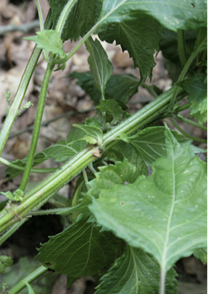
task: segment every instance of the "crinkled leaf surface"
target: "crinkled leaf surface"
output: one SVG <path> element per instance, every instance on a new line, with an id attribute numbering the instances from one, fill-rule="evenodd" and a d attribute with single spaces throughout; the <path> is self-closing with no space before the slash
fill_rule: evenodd
<path id="1" fill-rule="evenodd" d="M 45 30 L 37 32 L 36 31 L 37 36 L 32 36 L 23 38 L 26 40 L 29 40 L 34 41 L 37 45 L 38 48 L 43 49 L 54 54 L 59 54 L 59 56 L 63 58 L 64 57 L 66 56 L 65 52 L 63 50 L 62 45 L 63 47 L 62 41 L 58 32 L 54 30 Z"/>
<path id="2" fill-rule="evenodd" d="M 151 176 L 146 177 L 139 177 L 135 183 L 130 185 L 115 185 L 109 190 L 104 190 L 100 195 L 98 199 L 93 198 L 93 203 L 88 207 L 96 218 L 98 223 L 111 230 L 119 237 L 124 239 L 130 246 L 141 248 L 155 257 L 159 263 L 164 274 L 166 273 L 179 258 L 190 255 L 198 248 L 205 247 L 207 238 L 206 227 L 206 184 L 207 180 L 206 173 L 206 164 L 196 157 L 194 155 L 189 146 L 181 146 L 174 137 L 171 132 L 167 129 L 166 134 L 166 156 L 158 159 L 152 166 L 153 172 Z"/>
<path id="3" fill-rule="evenodd" d="M 114 98 L 116 101 L 120 101 L 126 104 L 131 96 L 137 92 L 139 81 L 137 78 L 129 74 L 124 74 L 120 75 L 115 75 L 111 77 L 110 78 L 107 84 L 105 93 L 105 97 L 106 99 L 110 98 Z M 101 98 L 101 93 L 94 86 L 94 78 L 92 74 L 90 73 L 82 73 L 74 72 L 69 75 L 69 76 L 78 79 L 77 83 L 91 98 L 94 101 L 95 105 L 98 105 Z"/>
<path id="4" fill-rule="evenodd" d="M 53 145 L 40 152 L 35 155 L 33 163 L 33 167 L 53 157 L 56 162 L 60 162 L 65 161 L 72 157 L 82 150 L 86 145 L 86 141 L 80 140 L 81 139 L 82 139 L 85 133 L 81 130 L 73 127 L 67 139 L 65 140 L 60 141 Z M 22 173 L 22 171 L 9 167 L 6 171 L 9 176 L 14 177 Z M 19 160 L 14 161 L 13 163 L 20 166 L 25 166 L 25 165 L 27 161 L 27 156 L 25 159 Z"/>
<path id="5" fill-rule="evenodd" d="M 207 248 L 200 248 L 198 249 L 194 252 L 194 254 L 195 258 L 201 260 L 204 265 L 206 265 L 207 261 Z"/>
<path id="6" fill-rule="evenodd" d="M 104 294 L 108 293 L 113 294 L 125 294 L 129 293 L 134 294 L 155 294 L 159 293 L 159 289 L 160 269 L 159 265 L 155 259 L 151 256 L 140 249 L 128 246 L 126 251 L 120 258 L 116 260 L 115 264 L 111 267 L 108 273 L 101 278 L 101 282 L 97 289 L 97 294 Z M 177 280 L 175 279 L 176 273 L 174 269 L 172 269 L 167 273 L 166 286 L 165 294 L 177 294 Z"/>
<path id="7" fill-rule="evenodd" d="M 117 238 L 109 231 L 100 232 L 100 227 L 92 223 L 87 222 L 87 219 L 83 218 L 78 222 L 72 225 L 60 233 L 50 238 L 49 242 L 43 244 L 39 251 L 37 258 L 43 265 L 58 272 L 77 279 L 82 276 L 87 275 L 94 275 L 100 273 L 105 267 L 109 267 L 113 263 L 123 246 L 123 242 Z"/>
<path id="8" fill-rule="evenodd" d="M 101 100 L 99 105 L 95 108 L 97 109 L 101 112 L 105 112 L 109 115 L 112 116 L 112 119 L 110 123 L 112 124 L 112 125 L 117 123 L 121 121 L 122 117 L 124 119 L 129 117 L 131 115 L 127 113 L 127 112 L 122 109 L 116 101 L 115 99 L 111 99 L 107 100 Z"/>
<path id="9" fill-rule="evenodd" d="M 86 134 L 83 138 L 84 141 L 85 139 L 88 143 L 92 144 L 96 144 L 101 145 L 103 137 L 103 133 L 101 129 L 97 127 L 89 125 L 76 124 L 72 126 L 74 126 L 80 129 Z"/>
<path id="10" fill-rule="evenodd" d="M 155 65 L 154 58 L 153 59 L 154 49 L 158 50 L 158 45 L 160 40 L 161 34 L 161 26 L 158 21 L 149 16 L 140 13 L 130 20 L 128 18 L 123 17 L 121 22 L 108 23 L 107 26 L 101 26 L 98 31 L 98 33 L 101 39 L 111 43 L 116 39 L 116 44 L 120 44 L 123 50 L 128 50 L 129 54 L 133 58 L 135 67 L 139 67 L 143 79 L 149 76 L 151 80 L 152 70 Z"/>
<path id="11" fill-rule="evenodd" d="M 90 29 L 96 22 L 100 14 L 102 7 L 103 0 L 78 0 L 69 15 L 64 27 L 62 37 L 63 40 L 71 39 L 77 40 L 81 36 L 87 33 Z M 57 23 L 58 18 L 60 14 L 68 0 L 49 0 L 50 5 L 52 14 L 52 19 L 55 27 Z"/>
<path id="12" fill-rule="evenodd" d="M 94 84 L 97 89 L 101 92 L 103 98 L 105 95 L 105 89 L 108 81 L 112 74 L 113 70 L 112 64 L 109 60 L 106 52 L 103 48 L 97 38 L 94 42 L 91 36 L 86 42 L 86 47 L 90 55 L 88 59 L 90 66 L 91 71 L 94 77 Z"/>
<path id="13" fill-rule="evenodd" d="M 207 85 L 205 82 L 206 76 L 202 74 L 198 74 L 193 78 L 185 80 L 180 84 L 183 89 L 189 94 L 188 99 L 191 104 L 190 106 L 191 112 L 190 111 L 190 116 L 195 118 L 202 125 L 206 123 L 207 119 Z"/>

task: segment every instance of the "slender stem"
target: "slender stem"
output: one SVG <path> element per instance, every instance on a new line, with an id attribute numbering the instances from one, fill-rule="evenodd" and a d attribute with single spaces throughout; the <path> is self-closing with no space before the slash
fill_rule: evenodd
<path id="1" fill-rule="evenodd" d="M 89 145 L 67 162 L 59 169 L 52 174 L 27 193 L 23 199 L 19 204 L 12 203 L 10 209 L 3 209 L 0 216 L 0 233 L 4 232 L 7 228 L 17 222 L 28 214 L 33 209 L 38 209 L 46 202 L 62 187 L 91 163 L 98 159 L 92 154 L 96 151 L 97 147 Z M 129 135 L 152 121 L 162 113 L 167 110 L 174 89 L 172 88 L 161 95 L 129 118 L 104 135 L 103 140 L 103 148 L 105 151 L 115 144 L 121 132 L 123 132 Z"/>
<path id="2" fill-rule="evenodd" d="M 192 103 L 187 103 L 175 109 L 174 113 L 179 113 L 189 108 L 191 104 Z"/>
<path id="3" fill-rule="evenodd" d="M 66 206 L 62 203 L 53 199 L 50 199 L 49 202 L 50 203 L 54 204 L 56 206 L 60 206 L 61 208 L 65 208 Z"/>
<path id="4" fill-rule="evenodd" d="M 19 112 L 19 109 L 21 105 L 22 101 L 24 97 L 30 80 L 33 72 L 36 65 L 41 52 L 41 49 L 36 48 L 35 46 L 34 50 L 26 67 L 24 74 L 23 74 L 17 91 L 13 102 L 11 106 L 8 111 L 4 124 L 0 133 L 0 157 L 2 153 L 7 140 L 12 127 L 15 120 Z M 45 29 L 49 29 L 51 26 L 51 14 L 49 11 L 45 25 Z"/>
<path id="5" fill-rule="evenodd" d="M 43 31 L 44 29 L 44 22 L 42 10 L 39 0 L 36 0 L 36 3 L 39 17 L 40 29 L 40 31 Z M 48 60 L 48 56 L 46 50 L 43 50 L 44 57 L 47 62 Z"/>
<path id="6" fill-rule="evenodd" d="M 22 220 L 15 224 L 4 233 L 0 238 L 0 245 L 1 245 L 12 235 L 28 220 L 27 218 L 23 218 Z"/>
<path id="7" fill-rule="evenodd" d="M 33 211 L 28 214 L 28 215 L 33 216 L 49 215 L 49 214 L 53 215 L 51 214 L 56 214 L 60 212 L 67 211 L 67 208 L 56 208 L 54 209 L 49 209 L 43 210 Z"/>
<path id="8" fill-rule="evenodd" d="M 83 169 L 82 173 L 83 171 L 83 175 L 85 183 L 87 190 L 88 192 L 90 188 L 89 189 L 88 183 L 88 179 L 87 174 L 85 169 Z"/>
<path id="9" fill-rule="evenodd" d="M 159 294 L 165 294 L 165 277 L 166 279 L 165 275 L 165 271 L 163 270 L 161 270 L 160 279 L 160 285 Z"/>
<path id="10" fill-rule="evenodd" d="M 145 84 L 147 83 L 142 82 L 139 84 L 144 88 L 145 88 L 152 94 L 155 99 L 156 97 L 157 99 L 158 95 L 155 91 L 153 87 L 153 86 Z"/>
<path id="11" fill-rule="evenodd" d="M 19 170 L 24 171 L 25 169 L 25 167 L 23 166 L 19 166 L 10 162 L 5 159 L 1 157 L 0 158 L 0 162 L 4 164 L 9 167 Z M 57 168 L 32 168 L 31 171 L 33 173 L 50 173 L 54 172 Z"/>
<path id="12" fill-rule="evenodd" d="M 88 166 L 90 170 L 91 170 L 93 174 L 97 173 L 97 172 L 93 166 L 93 164 L 91 162 Z"/>
<path id="13" fill-rule="evenodd" d="M 184 31 L 180 29 L 177 30 L 178 46 L 178 51 L 179 57 L 182 67 L 184 67 L 184 65 L 185 65 L 187 61 L 185 49 L 185 48 Z"/>
<path id="14" fill-rule="evenodd" d="M 201 129 L 207 132 L 207 127 L 201 125 L 189 119 L 185 118 L 181 115 L 176 115 L 175 117 L 178 119 L 191 125 Z"/>
<path id="15" fill-rule="evenodd" d="M 176 124 L 176 123 L 171 117 L 170 120 L 177 130 L 179 130 L 182 134 L 191 139 L 198 142 L 203 143 L 207 143 L 207 140 L 198 138 L 191 135 L 187 133 L 178 126 L 178 124 Z"/>
<path id="16" fill-rule="evenodd" d="M 48 64 L 44 78 L 42 83 L 41 90 L 39 97 L 38 107 L 37 110 L 36 117 L 34 125 L 34 129 L 31 144 L 30 150 L 27 158 L 27 162 L 22 180 L 20 187 L 20 190 L 24 191 L 28 182 L 28 181 L 33 163 L 33 161 L 37 145 L 41 125 L 41 121 L 42 119 L 46 96 L 50 78 L 54 67 L 55 66 L 50 63 L 48 63 Z"/>
<path id="17" fill-rule="evenodd" d="M 20 291 L 26 287 L 26 284 L 24 282 L 30 283 L 37 279 L 39 277 L 43 274 L 49 269 L 43 266 L 38 267 L 36 270 L 26 277 L 7 292 L 9 294 L 16 294 L 20 292 Z"/>
<path id="18" fill-rule="evenodd" d="M 55 29 L 60 35 L 61 37 L 63 30 L 64 26 L 71 10 L 77 1 L 78 0 L 69 0 L 65 6 L 64 7 L 62 11 L 58 20 L 58 22 Z"/>
<path id="19" fill-rule="evenodd" d="M 183 80 L 191 64 L 196 57 L 204 48 L 205 47 L 203 47 L 206 41 L 206 38 L 205 38 L 198 48 L 192 53 L 190 57 L 187 61 L 178 79 L 177 83 Z M 170 108 L 169 106 L 170 111 L 172 111 L 174 106 L 175 98 L 176 100 L 177 93 L 179 86 L 175 86 L 175 87 L 172 98 L 170 102 Z"/>

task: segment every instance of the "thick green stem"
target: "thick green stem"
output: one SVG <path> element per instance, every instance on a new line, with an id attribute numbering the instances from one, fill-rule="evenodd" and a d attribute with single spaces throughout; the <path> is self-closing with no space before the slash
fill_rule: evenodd
<path id="1" fill-rule="evenodd" d="M 26 287 L 26 283 L 25 285 L 24 281 L 28 283 L 30 283 L 37 279 L 39 277 L 43 274 L 49 269 L 43 266 L 41 266 L 29 275 L 23 279 L 23 280 L 18 283 L 6 293 L 11 294 L 16 294 L 20 292 L 20 291 Z"/>
<path id="2" fill-rule="evenodd" d="M 0 233 L 4 232 L 9 227 L 24 217 L 33 209 L 38 209 L 53 195 L 62 187 L 85 168 L 92 162 L 97 159 L 93 153 L 99 147 L 90 146 L 86 147 L 56 171 L 35 187 L 26 194 L 24 199 L 19 203 L 21 204 L 12 203 L 10 209 L 3 209 L 0 218 Z M 167 110 L 174 89 L 171 89 L 161 95 L 156 99 L 144 107 L 135 114 L 104 135 L 103 140 L 103 147 L 105 151 L 117 142 L 117 139 L 122 132 L 128 135 L 136 131 L 143 126 L 146 125 L 161 114 L 162 112 Z"/>
<path id="3" fill-rule="evenodd" d="M 0 237 L 0 245 L 1 245 L 11 236 L 25 223 L 28 219 L 29 218 L 25 218 L 23 219 L 17 223 L 15 224 Z"/>
<path id="4" fill-rule="evenodd" d="M 4 124 L 0 133 L 0 157 L 2 153 L 12 127 L 15 120 L 19 113 L 19 109 L 21 105 L 22 101 L 24 97 L 30 80 L 33 72 L 36 65 L 41 52 L 41 50 L 36 47 L 35 48 L 26 67 L 26 68 L 21 80 L 17 91 L 13 102 L 8 111 Z M 45 25 L 45 29 L 49 29 L 51 26 L 51 15 L 49 12 Z"/>
<path id="5" fill-rule="evenodd" d="M 201 125 L 189 119 L 185 118 L 181 115 L 176 115 L 175 117 L 178 119 L 191 125 L 201 129 L 207 132 L 207 127 Z"/>
<path id="6" fill-rule="evenodd" d="M 24 171 L 25 169 L 25 167 L 22 167 L 12 163 L 1 157 L 0 158 L 0 162 L 4 164 L 9 167 L 19 170 Z M 50 173 L 54 172 L 57 168 L 32 168 L 31 171 L 33 173 Z"/>
<path id="7" fill-rule="evenodd" d="M 176 123 L 171 117 L 170 120 L 177 130 L 179 130 L 182 134 L 191 139 L 198 142 L 203 143 L 207 143 L 207 140 L 198 138 L 191 135 L 187 133 L 178 126 L 178 124 L 176 124 Z"/>
<path id="8" fill-rule="evenodd" d="M 39 101 L 34 125 L 34 129 L 31 144 L 30 150 L 27 159 L 27 164 L 26 164 L 24 173 L 20 187 L 20 190 L 24 191 L 28 182 L 31 170 L 36 149 L 40 131 L 41 124 L 46 97 L 49 83 L 50 79 L 54 66 L 50 63 L 48 63 L 48 64 L 44 78 L 42 83 L 41 90 L 39 97 Z"/>
<path id="9" fill-rule="evenodd" d="M 205 38 L 198 48 L 194 51 L 193 52 L 190 57 L 187 61 L 178 79 L 177 83 L 182 81 L 184 78 L 191 64 L 198 54 L 204 50 L 204 45 L 206 41 L 206 38 Z M 174 106 L 174 104 L 177 94 L 179 88 L 180 88 L 179 86 L 175 86 L 175 87 L 172 98 L 170 102 L 170 108 L 169 106 L 170 111 L 172 111 Z"/>
<path id="10" fill-rule="evenodd" d="M 177 30 L 178 44 L 178 51 L 179 57 L 182 67 L 184 67 L 187 61 L 185 49 L 185 48 L 184 31 L 179 29 Z"/>

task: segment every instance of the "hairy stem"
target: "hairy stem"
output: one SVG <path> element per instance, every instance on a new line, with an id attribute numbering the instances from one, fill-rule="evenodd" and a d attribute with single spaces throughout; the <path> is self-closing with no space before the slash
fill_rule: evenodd
<path id="1" fill-rule="evenodd" d="M 145 88 L 152 94 L 155 99 L 156 97 L 157 99 L 158 95 L 155 91 L 153 87 L 153 86 L 145 84 L 147 83 L 142 82 L 139 84 L 144 88 Z"/>
<path id="2" fill-rule="evenodd" d="M 47 69 L 42 83 L 41 90 L 39 97 L 39 101 L 34 125 L 34 129 L 29 154 L 28 152 L 27 162 L 22 180 L 20 187 L 20 190 L 24 191 L 28 182 L 31 170 L 36 149 L 40 131 L 42 117 L 45 104 L 45 101 L 48 87 L 50 79 L 54 66 L 50 63 L 48 63 Z"/>
<path id="3" fill-rule="evenodd" d="M 30 80 L 33 72 L 36 65 L 41 52 L 41 50 L 36 47 L 35 48 L 26 67 L 26 68 L 21 80 L 17 91 L 13 102 L 8 111 L 4 124 L 0 133 L 0 157 L 2 153 L 7 140 L 12 127 L 15 120 L 19 113 L 19 109 L 21 105 L 22 101 L 24 97 Z M 51 14 L 49 11 L 45 25 L 45 29 L 49 29 L 51 26 Z"/>
<path id="4" fill-rule="evenodd" d="M 26 192 L 25 198 L 19 203 L 21 204 L 12 203 L 10 209 L 3 209 L 0 218 L 0 233 L 4 232 L 9 227 L 27 215 L 33 208 L 38 209 L 62 187 L 91 163 L 97 159 L 93 153 L 98 147 L 89 145 L 85 148 L 52 174 L 27 193 Z M 112 145 L 116 144 L 117 139 L 122 132 L 128 135 L 136 131 L 140 128 L 146 125 L 168 109 L 169 102 L 173 93 L 173 88 L 172 88 L 161 95 L 132 116 L 104 135 L 103 140 L 103 148 L 106 152 Z"/>
<path id="5" fill-rule="evenodd" d="M 18 283 L 6 293 L 11 294 L 16 294 L 20 292 L 20 291 L 26 287 L 26 286 L 25 282 L 30 283 L 37 279 L 39 277 L 43 274 L 49 269 L 43 266 L 41 266 L 33 272 Z"/>

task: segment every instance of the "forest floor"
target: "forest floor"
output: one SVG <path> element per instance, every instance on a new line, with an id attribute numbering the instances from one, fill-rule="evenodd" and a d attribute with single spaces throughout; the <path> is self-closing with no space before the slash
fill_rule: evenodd
<path id="1" fill-rule="evenodd" d="M 35 1 L 18 1 L 0 0 L 0 130 L 6 117 L 8 105 L 5 96 L 8 90 L 11 94 L 11 98 L 14 97 L 28 60 L 34 47 L 34 42 L 23 40 L 23 37 L 33 35 L 38 29 L 37 13 Z M 50 83 L 43 120 L 46 124 L 41 129 L 40 138 L 38 143 L 37 152 L 42 150 L 60 140 L 65 139 L 70 131 L 72 124 L 84 122 L 87 117 L 91 118 L 94 114 L 94 105 L 89 96 L 76 84 L 76 80 L 66 77 L 72 72 L 89 72 L 89 66 L 87 61 L 88 55 L 84 45 L 77 52 L 67 63 L 65 70 L 54 72 Z M 29 268 L 37 267 L 37 263 L 32 259 L 36 254 L 36 248 L 39 244 L 47 241 L 49 236 L 59 232 L 63 229 L 57 217 L 52 219 L 35 217 L 24 225 L 18 232 L 18 234 L 9 239 L 0 250 L 0 255 L 6 252 L 16 261 L 16 278 L 10 269 L 4 276 L 0 276 L 0 284 L 6 280 L 10 282 L 29 273 Z M 41 54 L 22 105 L 31 100 L 34 106 L 22 111 L 12 127 L 10 138 L 6 145 L 2 156 L 9 161 L 23 158 L 27 156 L 31 141 L 33 126 L 40 89 L 47 63 Z M 207 294 L 206 284 L 207 280 L 207 267 L 202 265 L 200 261 L 191 256 L 180 260 L 176 265 L 176 269 L 179 275 L 178 280 L 178 294 Z M 50 286 L 52 290 L 47 290 L 52 294 L 92 294 L 97 283 L 90 277 L 83 277 L 74 284 L 70 289 L 66 291 L 66 277 L 54 275 Z M 115 68 L 113 74 L 127 73 L 139 77 L 139 70 L 135 69 L 132 61 L 127 52 L 123 53 L 120 47 L 104 42 L 102 44 L 106 50 L 109 58 Z M 156 65 L 153 70 L 153 75 L 151 83 L 165 91 L 171 87 L 172 83 L 164 66 L 164 60 L 160 51 L 156 58 Z M 127 106 L 130 113 L 134 113 L 153 99 L 152 95 L 144 88 L 140 87 L 139 93 L 132 96 Z M 18 176 L 12 180 L 8 181 L 5 174 L 6 166 L 0 165 L 0 191 L 15 190 L 20 184 L 22 176 Z M 206 132 L 181 122 L 180 126 L 187 132 L 194 136 L 201 138 L 206 138 Z M 64 187 L 59 193 L 67 198 L 72 197 L 76 181 L 76 179 Z M 30 183 L 39 183 L 45 176 L 41 174 L 31 174 Z M 68 41 L 64 43 L 64 52 L 69 52 L 76 44 Z M 48 13 L 48 0 L 40 0 L 44 15 Z M 29 31 L 25 32 L 18 30 L 11 32 L 9 25 L 22 26 Z M 40 167 L 45 168 L 55 167 L 55 161 L 49 160 L 43 163 Z M 199 147 L 206 148 L 206 144 L 198 144 Z M 167 124 L 174 129 L 169 120 L 166 120 Z M 0 202 L 4 200 L 4 196 L 0 194 Z M 189 112 L 185 110 L 184 115 L 189 117 Z M 28 30 L 30 24 L 36 28 Z M 37 230 L 39 233 L 31 234 Z M 45 292 L 36 292 L 40 294 Z"/>

